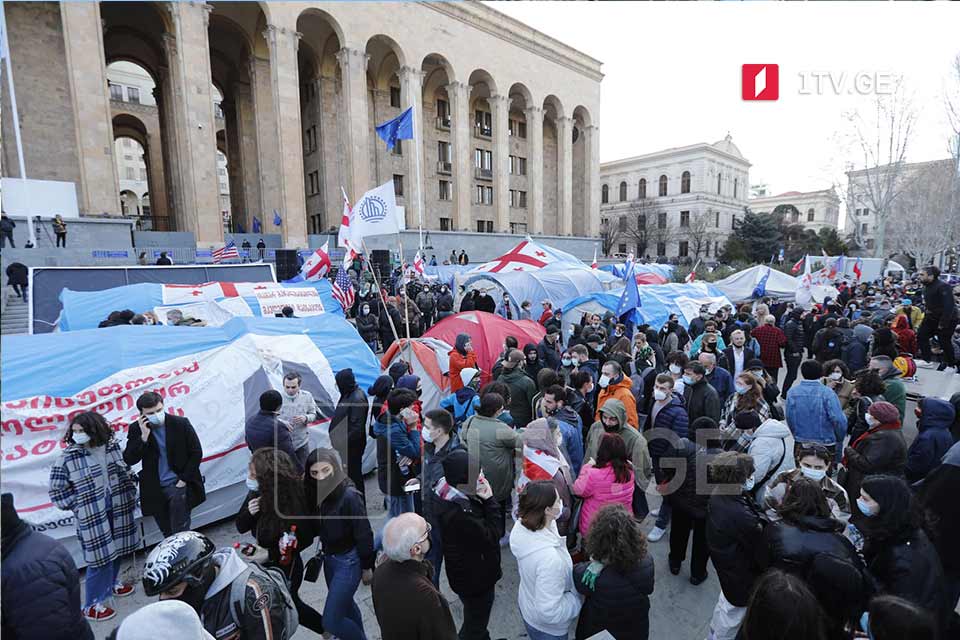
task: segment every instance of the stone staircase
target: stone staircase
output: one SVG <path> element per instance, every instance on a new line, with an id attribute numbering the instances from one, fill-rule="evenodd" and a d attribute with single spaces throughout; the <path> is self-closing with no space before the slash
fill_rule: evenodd
<path id="1" fill-rule="evenodd" d="M 23 334 L 28 333 L 28 304 L 12 293 L 12 290 L 8 289 L 4 292 L 9 296 L 0 319 L 0 334 L 4 335 Z"/>

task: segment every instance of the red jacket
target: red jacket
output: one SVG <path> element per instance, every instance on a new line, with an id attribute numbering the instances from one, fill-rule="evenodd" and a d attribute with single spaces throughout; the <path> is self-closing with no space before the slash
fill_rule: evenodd
<path id="1" fill-rule="evenodd" d="M 549 309 L 545 309 L 538 321 L 541 325 L 545 326 L 548 321 L 553 317 L 553 311 Z"/>
<path id="2" fill-rule="evenodd" d="M 454 392 L 460 389 L 464 386 L 460 376 L 461 370 L 465 368 L 477 368 L 477 358 L 475 352 L 469 352 L 464 356 L 454 349 L 449 352 L 450 357 L 449 364 L 449 371 L 450 391 Z"/>
<path id="3" fill-rule="evenodd" d="M 902 315 L 898 315 L 895 320 L 892 329 L 897 337 L 897 342 L 900 352 L 913 355 L 918 353 L 918 345 L 915 331 L 910 328 L 906 316 Z"/>

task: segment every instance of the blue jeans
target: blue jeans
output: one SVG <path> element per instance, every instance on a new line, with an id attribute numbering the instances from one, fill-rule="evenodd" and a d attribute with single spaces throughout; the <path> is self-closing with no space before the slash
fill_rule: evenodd
<path id="1" fill-rule="evenodd" d="M 671 518 L 672 508 L 670 502 L 664 499 L 661 503 L 658 516 L 655 525 L 657 527 L 664 530 L 669 526 Z"/>
<path id="2" fill-rule="evenodd" d="M 367 640 L 364 633 L 361 613 L 354 600 L 354 596 L 359 586 L 361 578 L 361 569 L 359 555 L 355 548 L 345 554 L 325 554 L 324 559 L 324 575 L 328 590 L 323 612 L 324 629 L 342 640 Z"/>
<path id="3" fill-rule="evenodd" d="M 568 636 L 567 634 L 556 636 L 541 631 L 533 627 L 524 620 L 524 625 L 526 629 L 529 640 L 567 640 Z"/>
<path id="4" fill-rule="evenodd" d="M 106 601 L 113 597 L 113 589 L 117 582 L 122 559 L 118 557 L 112 561 L 100 566 L 88 566 L 85 575 L 85 602 L 84 609 Z M 106 503 L 108 519 L 112 537 L 114 525 L 112 511 L 112 500 L 108 489 L 106 493 Z"/>

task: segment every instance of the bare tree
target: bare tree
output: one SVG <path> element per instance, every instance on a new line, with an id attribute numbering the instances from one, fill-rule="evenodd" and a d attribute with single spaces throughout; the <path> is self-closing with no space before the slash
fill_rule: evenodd
<path id="1" fill-rule="evenodd" d="M 609 256 L 620 238 L 621 232 L 618 218 L 604 218 L 601 223 L 600 229 L 601 247 L 604 256 Z"/>
<path id="2" fill-rule="evenodd" d="M 627 221 L 625 237 L 630 240 L 638 258 L 645 256 L 648 252 L 648 248 L 650 240 L 650 233 L 652 226 L 656 224 L 656 219 L 657 210 L 652 200 L 646 199 L 641 199 L 633 202 L 627 211 Z"/>
<path id="3" fill-rule="evenodd" d="M 857 205 L 871 209 L 876 218 L 876 242 L 873 257 L 886 257 L 885 242 L 887 223 L 894 209 L 894 204 L 909 185 L 906 175 L 906 154 L 916 120 L 916 112 L 907 95 L 902 82 L 898 82 L 893 92 L 888 95 L 876 96 L 868 113 L 856 111 L 848 116 L 852 144 L 862 159 L 863 176 L 848 188 L 848 214 Z M 858 244 L 862 245 L 862 237 L 858 223 L 854 233 Z"/>
<path id="4" fill-rule="evenodd" d="M 662 243 L 666 245 L 675 238 L 675 231 L 669 224 L 667 213 L 662 211 L 657 211 L 653 218 L 648 220 L 648 227 L 647 236 L 649 245 L 653 245 L 655 251 L 657 251 L 657 257 L 659 257 L 658 245 Z"/>
<path id="5" fill-rule="evenodd" d="M 919 170 L 894 205 L 890 223 L 890 228 L 901 251 L 915 260 L 917 267 L 925 266 L 939 253 L 952 247 L 960 241 L 960 201 L 956 168 L 953 159 L 931 163 Z"/>
<path id="6" fill-rule="evenodd" d="M 956 168 L 960 171 L 960 53 L 958 53 L 953 61 L 945 95 L 945 103 L 948 121 L 951 129 L 951 138 L 948 144 L 950 155 L 954 159 Z"/>
<path id="7" fill-rule="evenodd" d="M 694 260 L 700 259 L 701 254 L 705 254 L 707 248 L 718 236 L 714 223 L 716 219 L 716 213 L 713 209 L 709 208 L 703 212 L 694 213 L 685 234 L 689 243 L 689 248 Z"/>

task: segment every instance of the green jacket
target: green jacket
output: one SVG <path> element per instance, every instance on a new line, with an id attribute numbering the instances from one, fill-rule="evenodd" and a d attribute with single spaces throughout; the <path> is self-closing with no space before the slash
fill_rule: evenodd
<path id="1" fill-rule="evenodd" d="M 533 399 L 537 392 L 536 384 L 518 366 L 511 370 L 505 368 L 497 380 L 508 385 L 511 395 L 509 410 L 516 427 L 523 428 L 532 420 L 532 407 Z"/>
<path id="2" fill-rule="evenodd" d="M 890 403 L 897 407 L 902 425 L 905 415 L 906 407 L 906 390 L 903 382 L 895 378 L 885 379 L 885 390 L 883 396 L 885 401 Z"/>
<path id="3" fill-rule="evenodd" d="M 460 440 L 472 459 L 479 459 L 480 466 L 492 489 L 494 498 L 499 502 L 509 501 L 514 484 L 516 459 L 521 447 L 521 442 L 519 433 L 498 419 L 475 414 L 466 420 L 460 429 Z"/>
<path id="4" fill-rule="evenodd" d="M 638 488 L 645 488 L 653 472 L 652 467 L 652 462 L 645 437 L 636 430 L 628 426 L 624 427 L 627 419 L 626 408 L 620 400 L 612 398 L 607 400 L 601 408 L 600 413 L 617 417 L 621 425 L 618 433 L 624 441 L 634 467 L 634 476 Z M 597 421 L 590 427 L 587 437 L 585 460 L 596 459 L 600 441 L 605 432 L 602 421 Z"/>

